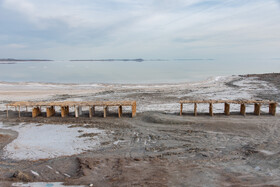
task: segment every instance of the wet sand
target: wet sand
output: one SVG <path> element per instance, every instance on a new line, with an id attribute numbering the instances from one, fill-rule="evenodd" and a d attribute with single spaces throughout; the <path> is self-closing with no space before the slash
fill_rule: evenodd
<path id="1" fill-rule="evenodd" d="M 184 116 L 179 116 L 179 99 L 203 98 L 208 99 L 219 97 L 235 99 L 241 97 L 256 99 L 268 98 L 279 101 L 279 83 L 277 77 L 268 79 L 264 76 L 237 76 L 223 79 L 219 79 L 197 84 L 158 85 L 144 86 L 135 85 L 107 86 L 101 85 L 102 91 L 87 87 L 82 89 L 70 88 L 74 91 L 65 95 L 62 89 L 60 93 L 53 95 L 47 94 L 60 88 L 50 89 L 44 94 L 42 88 L 35 91 L 43 94 L 34 99 L 49 100 L 82 99 L 110 99 L 135 98 L 138 103 L 138 117 L 131 119 L 127 110 L 123 118 L 117 118 L 117 110 L 111 109 L 108 117 L 104 119 L 100 110 L 95 118 L 89 119 L 86 113 L 78 119 L 74 118 L 72 113 L 68 118 L 63 119 L 58 116 L 50 118 L 40 117 L 33 119 L 28 116 L 32 114 L 23 112 L 22 116 L 19 120 L 16 112 L 10 112 L 11 117 L 7 119 L 4 111 L 0 111 L 0 118 L 5 126 L 16 126 L 22 123 L 52 124 L 58 126 L 71 124 L 81 128 L 97 128 L 108 132 L 108 136 L 102 139 L 98 147 L 80 154 L 47 159 L 31 160 L 17 160 L 2 157 L 8 144 L 18 137 L 18 132 L 8 129 L 0 129 L 0 154 L 1 158 L 0 167 L 1 185 L 10 185 L 14 182 L 20 181 L 29 182 L 62 182 L 73 185 L 114 186 L 230 186 L 257 186 L 272 185 L 276 186 L 280 184 L 280 169 L 279 165 L 280 155 L 279 139 L 280 135 L 280 114 L 275 117 L 266 114 L 266 109 L 264 108 L 261 116 L 254 116 L 249 107 L 247 117 L 239 116 L 237 106 L 233 107 L 233 112 L 230 117 L 221 114 L 222 109 L 218 105 L 215 109 L 216 114 L 213 118 L 206 114 L 207 106 L 200 106 L 202 112 L 195 118 L 190 112 L 193 108 L 186 109 Z M 18 93 L 9 98 L 18 99 Z M 8 99 L 1 99 L 3 104 L 9 101 Z M 9 88 L 8 92 L 12 93 L 13 86 Z M 28 88 L 24 87 L 21 92 L 26 92 Z M 0 94 L 4 95 L 3 89 Z M 26 94 L 26 98 L 31 96 Z"/>

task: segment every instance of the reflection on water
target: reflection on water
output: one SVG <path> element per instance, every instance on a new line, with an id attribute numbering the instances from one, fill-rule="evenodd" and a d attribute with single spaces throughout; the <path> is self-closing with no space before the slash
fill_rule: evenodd
<path id="1" fill-rule="evenodd" d="M 104 62 L 100 61 L 95 62 L 77 61 L 62 61 L 40 62 L 17 62 L 14 64 L 4 63 L 0 64 L 0 81 L 23 82 L 43 82 L 66 83 L 171 83 L 178 82 L 199 81 L 214 76 L 235 75 L 251 73 L 262 73 L 279 71 L 280 67 L 280 61 L 273 60 L 263 61 L 250 61 L 242 62 L 211 60 L 169 60 L 167 61 L 157 61 L 127 62 L 120 61 Z"/>

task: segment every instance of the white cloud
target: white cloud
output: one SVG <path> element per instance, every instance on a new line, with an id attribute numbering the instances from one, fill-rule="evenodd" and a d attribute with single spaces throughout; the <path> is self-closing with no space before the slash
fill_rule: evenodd
<path id="1" fill-rule="evenodd" d="M 28 47 L 26 45 L 13 43 L 11 44 L 6 45 L 6 47 L 16 49 L 22 49 Z"/>
<path id="2" fill-rule="evenodd" d="M 124 0 L 91 1 L 61 0 L 3 0 L 2 4 L 5 9 L 17 12 L 36 26 L 34 31 L 43 29 L 47 32 L 36 36 L 42 47 L 36 48 L 37 53 L 56 56 L 71 54 L 89 57 L 92 55 L 101 57 L 107 54 L 112 57 L 126 57 L 127 55 L 141 57 L 159 57 L 163 56 L 186 57 L 191 54 L 208 56 L 212 58 L 222 55 L 234 53 L 246 54 L 246 47 L 251 54 L 253 49 L 260 51 L 273 51 L 280 48 L 280 38 L 279 34 L 280 26 L 279 1 L 269 0 L 250 0 L 245 2 L 241 0 L 210 1 L 202 0 L 144 0 L 140 1 Z M 33 40 L 31 34 L 23 37 Z M 16 44 L 22 41 L 11 41 Z M 30 47 L 29 40 L 26 44 Z"/>

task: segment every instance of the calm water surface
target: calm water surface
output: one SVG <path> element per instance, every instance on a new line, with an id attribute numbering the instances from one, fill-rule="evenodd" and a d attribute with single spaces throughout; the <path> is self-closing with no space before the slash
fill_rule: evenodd
<path id="1" fill-rule="evenodd" d="M 210 77 L 217 76 L 236 75 L 252 73 L 262 73 L 279 72 L 280 68 L 280 60 L 275 60 L 256 60 L 237 62 L 226 60 L 179 60 L 157 61 L 129 62 L 118 61 L 108 62 L 94 62 L 62 61 L 40 62 L 17 62 L 14 64 L 0 64 L 0 81 L 17 82 L 42 82 L 65 83 L 149 83 L 170 83 L 196 81 L 204 80 Z"/>

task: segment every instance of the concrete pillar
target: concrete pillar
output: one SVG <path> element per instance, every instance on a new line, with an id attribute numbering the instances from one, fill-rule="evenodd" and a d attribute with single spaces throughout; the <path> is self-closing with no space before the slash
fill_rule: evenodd
<path id="1" fill-rule="evenodd" d="M 230 115 L 230 104 L 229 103 L 225 103 L 224 106 L 224 111 L 225 115 Z"/>
<path id="2" fill-rule="evenodd" d="M 209 103 L 209 115 L 212 116 L 213 116 L 213 103 Z"/>
<path id="3" fill-rule="evenodd" d="M 240 114 L 244 116 L 246 116 L 246 106 L 243 102 L 240 106 Z"/>
<path id="4" fill-rule="evenodd" d="M 255 103 L 254 110 L 254 114 L 259 116 L 260 114 L 260 112 L 261 104 L 257 103 Z"/>
<path id="5" fill-rule="evenodd" d="M 194 116 L 197 116 L 197 103 L 194 103 Z"/>
<path id="6" fill-rule="evenodd" d="M 272 116 L 276 116 L 276 111 L 277 103 L 270 103 L 269 106 L 269 114 L 274 115 Z"/>
<path id="7" fill-rule="evenodd" d="M 132 106 L 132 117 L 135 117 L 136 115 L 136 101 Z"/>
<path id="8" fill-rule="evenodd" d="M 52 107 L 47 107 L 46 110 L 46 116 L 49 117 L 56 115 L 55 114 L 55 110 L 54 106 L 50 106 Z"/>
<path id="9" fill-rule="evenodd" d="M 9 115 L 8 105 L 6 107 L 7 117 L 8 119 Z"/>
<path id="10" fill-rule="evenodd" d="M 26 112 L 28 112 L 28 107 L 26 105 Z"/>
<path id="11" fill-rule="evenodd" d="M 34 109 L 33 107 L 32 114 L 33 119 L 34 118 L 40 115 L 41 113 L 41 111 L 39 107 L 35 107 Z"/>
<path id="12" fill-rule="evenodd" d="M 183 111 L 183 103 L 181 103 L 180 108 L 180 114 L 182 117 Z"/>
<path id="13" fill-rule="evenodd" d="M 104 106 L 104 118 L 108 117 L 107 116 L 108 106 Z"/>
<path id="14" fill-rule="evenodd" d="M 118 117 L 121 118 L 122 116 L 122 106 L 119 106 L 118 109 Z"/>

